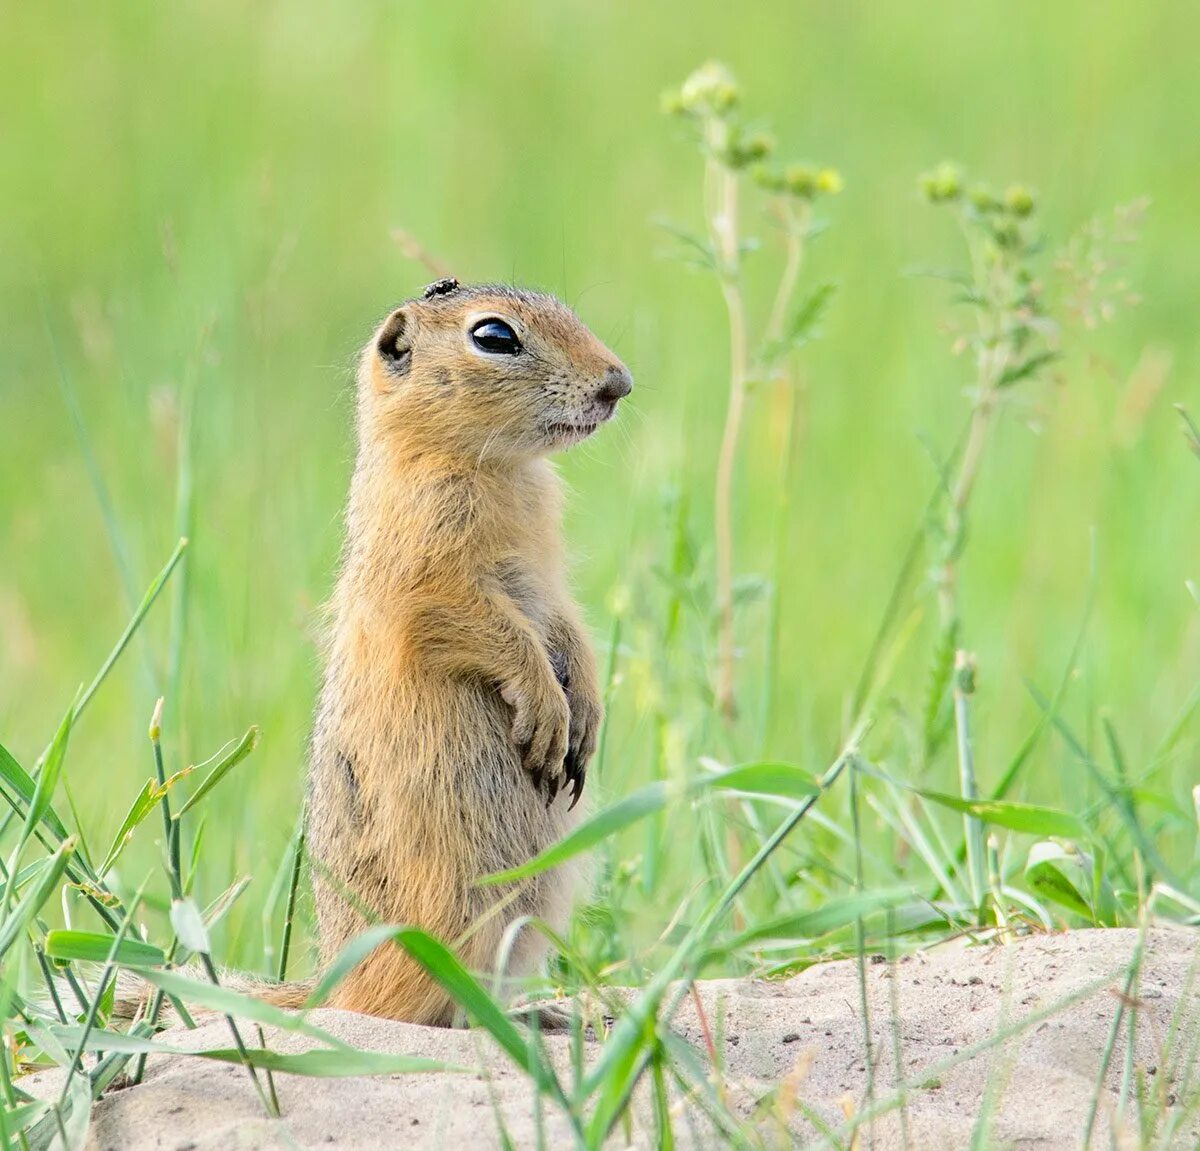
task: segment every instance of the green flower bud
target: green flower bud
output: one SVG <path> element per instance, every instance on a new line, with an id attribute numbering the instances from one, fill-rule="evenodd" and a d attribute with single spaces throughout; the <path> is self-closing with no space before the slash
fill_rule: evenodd
<path id="1" fill-rule="evenodd" d="M 943 162 L 933 172 L 923 175 L 920 180 L 921 191 L 930 201 L 936 203 L 957 200 L 962 195 L 962 173 L 959 167 L 949 162 Z"/>
<path id="2" fill-rule="evenodd" d="M 986 185 L 976 185 L 970 190 L 969 199 L 973 206 L 980 212 L 984 213 L 996 210 L 1000 206 L 999 202 Z"/>
<path id="3" fill-rule="evenodd" d="M 757 185 L 767 191 L 777 193 L 784 191 L 786 186 L 783 171 L 779 167 L 764 163 L 759 163 L 752 168 L 752 178 Z"/>
<path id="4" fill-rule="evenodd" d="M 1019 217 L 1027 217 L 1034 211 L 1035 203 L 1032 195 L 1027 188 L 1021 185 L 1011 185 L 1005 193 L 1005 204 L 1009 211 Z"/>
<path id="5" fill-rule="evenodd" d="M 749 134 L 741 141 L 739 150 L 748 163 L 765 159 L 774 150 L 775 140 L 768 132 L 758 131 Z"/>
<path id="6" fill-rule="evenodd" d="M 739 95 L 736 85 L 731 80 L 719 84 L 714 87 L 711 100 L 714 110 L 719 114 L 730 111 L 738 103 Z"/>
<path id="7" fill-rule="evenodd" d="M 943 163 L 937 168 L 936 175 L 939 197 L 944 200 L 953 200 L 958 198 L 962 191 L 962 173 L 958 167 L 950 163 Z"/>
<path id="8" fill-rule="evenodd" d="M 1020 228 L 1016 221 L 1010 218 L 997 218 L 992 223 L 992 232 L 998 247 L 1005 249 L 1012 249 L 1019 246 L 1021 238 Z"/>
<path id="9" fill-rule="evenodd" d="M 816 190 L 816 177 L 810 168 L 801 164 L 789 164 L 784 171 L 784 178 L 787 189 L 792 195 L 805 198 L 810 198 Z"/>

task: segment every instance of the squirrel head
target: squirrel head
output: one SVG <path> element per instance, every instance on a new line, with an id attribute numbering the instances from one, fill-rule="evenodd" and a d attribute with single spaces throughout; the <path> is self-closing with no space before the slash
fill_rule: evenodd
<path id="1" fill-rule="evenodd" d="M 392 448 L 477 460 L 533 458 L 566 448 L 585 439 L 614 415 L 619 400 L 630 393 L 633 381 L 625 365 L 599 341 L 571 310 L 552 296 L 499 285 L 462 286 L 450 278 L 430 285 L 420 298 L 406 302 L 387 317 L 363 352 L 358 376 L 363 435 Z"/>

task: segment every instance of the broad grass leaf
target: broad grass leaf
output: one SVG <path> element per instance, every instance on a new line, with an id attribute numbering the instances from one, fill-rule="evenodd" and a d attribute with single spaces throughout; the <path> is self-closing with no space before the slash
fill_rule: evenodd
<path id="1" fill-rule="evenodd" d="M 4 955 L 23 934 L 26 927 L 54 894 L 68 866 L 74 850 L 74 840 L 69 838 L 60 845 L 57 851 L 44 862 L 40 876 L 0 926 L 0 958 Z"/>
<path id="2" fill-rule="evenodd" d="M 234 748 L 222 758 L 199 785 L 196 790 L 181 807 L 173 818 L 178 819 L 203 799 L 232 769 L 249 755 L 257 745 L 259 730 L 257 726 L 251 726 Z"/>
<path id="3" fill-rule="evenodd" d="M 870 914 L 898 906 L 912 899 L 914 894 L 911 888 L 900 887 L 884 890 L 856 893 L 828 901 L 812 911 L 778 916 L 759 924 L 740 933 L 721 948 L 720 952 L 734 952 L 765 939 L 814 939 L 843 928 Z"/>
<path id="4" fill-rule="evenodd" d="M 5 1117 L 5 1122 L 10 1133 L 14 1133 L 22 1130 L 39 1119 L 50 1107 L 50 1103 L 40 1100 L 36 1100 L 25 1104 L 20 1104 L 13 1108 L 6 1110 Z"/>
<path id="5" fill-rule="evenodd" d="M 212 949 L 203 917 L 194 901 L 190 899 L 172 901 L 170 913 L 170 922 L 181 944 L 190 951 L 197 953 L 209 953 Z"/>
<path id="6" fill-rule="evenodd" d="M 248 1047 L 246 1052 L 249 1062 L 256 1068 L 322 1078 L 438 1072 L 467 1073 L 468 1069 L 440 1061 L 397 1053 L 368 1051 L 342 1046 L 335 1049 L 318 1049 L 300 1053 L 281 1053 L 261 1048 Z M 180 1050 L 162 1042 L 125 1033 L 92 1029 L 83 1045 L 83 1050 L 137 1054 L 171 1054 L 241 1064 L 245 1061 L 235 1048 Z M 82 1026 L 54 1026 L 50 1030 L 66 1043 L 76 1047 L 84 1039 Z"/>
<path id="7" fill-rule="evenodd" d="M 1091 910 L 1087 901 L 1066 871 L 1073 857 L 1067 850 L 1054 843 L 1044 842 L 1033 845 L 1028 856 L 1025 871 L 1025 879 L 1038 894 L 1088 920 L 1092 919 Z"/>
<path id="8" fill-rule="evenodd" d="M 55 929 L 47 934 L 45 949 L 47 956 L 56 960 L 104 963 L 109 959 L 112 948 L 113 936 L 102 933 Z M 119 964 L 129 967 L 161 967 L 166 961 L 165 953 L 159 947 L 134 939 L 127 938 L 122 941 L 113 959 Z"/>
<path id="9" fill-rule="evenodd" d="M 43 767 L 38 776 L 20 839 L 20 846 L 24 845 L 32 835 L 38 824 L 42 822 L 52 810 L 52 801 L 61 775 L 74 714 L 73 706 L 64 717 L 52 742 Z M 54 822 L 61 826 L 61 821 L 55 813 Z"/>
<path id="10" fill-rule="evenodd" d="M 915 789 L 917 794 L 928 801 L 974 817 L 984 822 L 1019 832 L 1040 836 L 1052 836 L 1086 841 L 1091 837 L 1086 827 L 1078 817 L 1071 813 L 1048 807 L 1012 801 L 985 799 L 968 800 L 958 796 L 922 789 Z"/>
<path id="11" fill-rule="evenodd" d="M 133 832 L 155 807 L 159 801 L 156 795 L 154 779 L 148 779 L 127 813 L 97 873 L 98 877 L 103 878 L 114 865 L 131 839 Z"/>
<path id="12" fill-rule="evenodd" d="M 584 821 L 570 833 L 524 865 L 507 871 L 486 876 L 478 881 L 483 884 L 500 884 L 522 879 L 542 873 L 585 851 L 648 815 L 661 810 L 673 791 L 666 782 L 657 781 L 623 798 Z M 673 794 L 680 794 L 676 787 Z"/>
<path id="13" fill-rule="evenodd" d="M 393 930 L 393 937 L 431 977 L 449 993 L 455 1001 L 477 1024 L 487 1030 L 514 1062 L 541 1086 L 554 1078 L 554 1072 L 539 1059 L 536 1053 L 504 1010 L 469 972 L 445 945 L 417 928 L 400 927 Z"/>
<path id="14" fill-rule="evenodd" d="M 10 804 L 16 811 L 21 809 L 14 800 L 18 798 L 26 809 L 32 802 L 38 784 L 21 766 L 2 744 L 0 744 L 0 780 L 4 785 Z M 48 806 L 41 817 L 46 825 L 60 842 L 68 837 L 68 831 L 52 808 Z"/>
<path id="15" fill-rule="evenodd" d="M 591 848 L 634 823 L 660 810 L 674 799 L 694 796 L 709 790 L 729 790 L 776 796 L 804 798 L 819 795 L 820 787 L 815 778 L 800 768 L 781 762 L 764 762 L 742 765 L 699 777 L 682 787 L 658 780 L 603 809 L 581 824 L 565 837 L 522 866 L 483 877 L 478 882 L 482 884 L 498 884 L 511 882 L 540 874 Z"/>
<path id="16" fill-rule="evenodd" d="M 222 986 L 189 978 L 173 971 L 161 970 L 146 970 L 138 973 L 142 979 L 186 1003 L 190 1003 L 229 1015 L 277 1027 L 290 1032 L 306 1035 L 332 1047 L 345 1048 L 346 1044 L 322 1029 L 307 1022 L 302 1015 L 275 1006 L 253 996 Z"/>
<path id="17" fill-rule="evenodd" d="M 325 969 L 305 1005 L 306 1009 L 318 1007 L 327 1001 L 332 993 L 352 971 L 379 947 L 395 940 L 396 926 L 388 924 L 372 926 L 351 940 Z"/>
<path id="18" fill-rule="evenodd" d="M 764 761 L 741 765 L 698 779 L 689 789 L 689 793 L 708 789 L 735 791 L 791 798 L 802 798 L 820 795 L 821 788 L 816 778 L 802 768 L 783 762 Z"/>

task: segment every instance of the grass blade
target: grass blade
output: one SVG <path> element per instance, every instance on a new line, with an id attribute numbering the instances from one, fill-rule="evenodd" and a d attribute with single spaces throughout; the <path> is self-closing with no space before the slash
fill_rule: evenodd
<path id="1" fill-rule="evenodd" d="M 103 963 L 109 959 L 114 937 L 105 934 L 71 930 L 51 930 L 46 936 L 45 953 L 51 958 L 62 961 L 75 961 Z M 127 938 L 122 941 L 113 958 L 116 963 L 129 967 L 156 967 L 166 963 L 166 955 L 160 948 L 136 939 Z"/>
<path id="2" fill-rule="evenodd" d="M 238 764 L 246 758 L 257 746 L 259 731 L 258 726 L 251 726 L 234 748 L 220 760 L 175 814 L 173 819 L 177 820 L 198 803 Z"/>

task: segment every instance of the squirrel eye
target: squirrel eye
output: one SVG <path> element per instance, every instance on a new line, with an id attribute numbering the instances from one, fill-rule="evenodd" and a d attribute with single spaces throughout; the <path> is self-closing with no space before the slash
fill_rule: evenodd
<path id="1" fill-rule="evenodd" d="M 471 328 L 470 333 L 473 342 L 479 350 L 489 354 L 515 355 L 521 352 L 522 346 L 513 329 L 503 321 L 495 318 L 481 320 Z"/>

